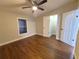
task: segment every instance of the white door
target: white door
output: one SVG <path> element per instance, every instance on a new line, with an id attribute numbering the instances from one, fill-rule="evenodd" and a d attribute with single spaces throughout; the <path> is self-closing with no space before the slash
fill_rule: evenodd
<path id="1" fill-rule="evenodd" d="M 44 16 L 43 19 L 43 36 L 49 37 L 49 26 L 50 20 L 50 16 Z"/>
<path id="2" fill-rule="evenodd" d="M 72 37 L 74 33 L 73 34 L 74 29 L 73 31 L 74 27 L 75 21 L 75 13 L 74 15 L 75 11 L 71 11 L 69 12 L 63 13 L 62 24 L 61 37 L 61 39 L 60 40 L 72 46 L 74 46 L 75 42 L 74 43 L 74 38 Z"/>

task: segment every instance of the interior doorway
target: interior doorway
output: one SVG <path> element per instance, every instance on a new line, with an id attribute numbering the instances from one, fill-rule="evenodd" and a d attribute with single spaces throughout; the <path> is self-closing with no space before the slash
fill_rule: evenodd
<path id="1" fill-rule="evenodd" d="M 55 35 L 56 37 L 57 27 L 58 15 L 51 15 L 50 18 L 50 22 L 49 26 L 50 26 L 49 28 L 49 32 L 50 36 Z"/>
<path id="2" fill-rule="evenodd" d="M 58 15 L 56 13 L 55 15 L 45 16 L 44 15 L 43 22 L 43 36 L 50 37 L 53 35 L 57 37 L 55 38 L 58 38 L 59 28 L 58 24 L 59 26 Z"/>

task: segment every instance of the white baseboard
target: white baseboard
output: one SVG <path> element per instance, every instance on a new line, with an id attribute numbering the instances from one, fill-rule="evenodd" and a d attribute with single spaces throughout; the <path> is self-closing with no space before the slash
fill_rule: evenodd
<path id="1" fill-rule="evenodd" d="M 17 39 L 13 40 L 3 43 L 0 44 L 0 46 L 3 46 L 9 44 L 13 42 L 19 41 L 19 40 L 32 36 L 37 34 L 35 33 L 27 36 L 21 37 Z"/>
<path id="2" fill-rule="evenodd" d="M 40 36 L 48 37 L 48 38 L 52 36 L 52 35 L 51 35 L 47 36 L 49 35 L 45 36 L 47 35 L 44 36 L 43 34 L 38 34 L 37 32 L 37 35 L 42 35 Z M 59 40 L 59 37 L 56 36 L 56 39 Z M 55 35 L 57 34 L 52 34 Z"/>
<path id="3" fill-rule="evenodd" d="M 45 37 L 51 37 L 49 36 L 45 36 L 42 34 L 38 34 L 38 33 L 35 35 L 39 35 Z"/>
<path id="4" fill-rule="evenodd" d="M 35 34 L 38 35 L 43 36 L 43 34 L 37 34 L 39 33 Z"/>
<path id="5" fill-rule="evenodd" d="M 58 39 L 60 38 L 56 37 L 57 40 L 60 40 Z"/>
<path id="6" fill-rule="evenodd" d="M 3 43 L 1 43 L 0 46 L 3 46 L 11 43 L 17 41 L 21 39 L 16 39 Z"/>

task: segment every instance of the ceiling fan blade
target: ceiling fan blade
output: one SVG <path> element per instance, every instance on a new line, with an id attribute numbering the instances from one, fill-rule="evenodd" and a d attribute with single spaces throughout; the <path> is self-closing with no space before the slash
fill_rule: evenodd
<path id="1" fill-rule="evenodd" d="M 22 9 L 28 8 L 32 8 L 30 7 L 22 7 Z"/>
<path id="2" fill-rule="evenodd" d="M 44 11 L 44 9 L 40 7 L 37 8 L 41 10 Z"/>
<path id="3" fill-rule="evenodd" d="M 37 5 L 41 5 L 47 2 L 47 0 L 44 0 L 42 1 Z"/>
<path id="4" fill-rule="evenodd" d="M 37 5 L 39 4 L 35 1 L 32 2 L 36 5 Z"/>

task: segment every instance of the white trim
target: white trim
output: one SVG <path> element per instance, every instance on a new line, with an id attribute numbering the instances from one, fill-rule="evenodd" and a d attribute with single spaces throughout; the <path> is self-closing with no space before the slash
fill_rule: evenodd
<path id="1" fill-rule="evenodd" d="M 58 39 L 60 38 L 56 37 L 57 40 L 60 40 Z"/>
<path id="2" fill-rule="evenodd" d="M 36 35 L 42 36 L 45 37 L 51 37 L 49 36 L 44 36 L 46 35 L 36 33 Z"/>
<path id="3" fill-rule="evenodd" d="M 0 46 L 3 46 L 11 43 L 17 41 L 21 40 L 20 39 L 17 39 L 13 40 L 3 43 L 0 44 Z"/>
<path id="4" fill-rule="evenodd" d="M 38 34 L 37 32 L 37 35 L 43 36 L 43 34 Z"/>
<path id="5" fill-rule="evenodd" d="M 35 33 L 27 36 L 21 37 L 17 39 L 13 40 L 3 43 L 0 44 L 0 46 L 6 45 L 11 43 L 14 42 L 18 41 L 25 38 L 35 35 L 37 34 Z"/>
<path id="6" fill-rule="evenodd" d="M 51 35 L 42 35 L 45 37 L 51 37 Z"/>

